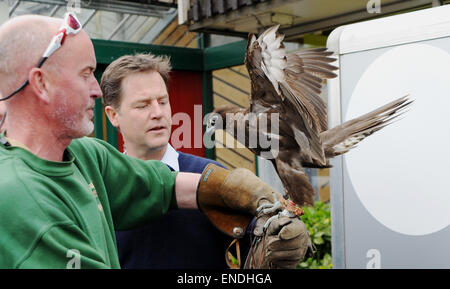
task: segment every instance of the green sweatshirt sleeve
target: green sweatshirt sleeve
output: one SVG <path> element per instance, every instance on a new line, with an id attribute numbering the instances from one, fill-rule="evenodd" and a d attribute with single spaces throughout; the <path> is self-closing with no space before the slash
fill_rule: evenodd
<path id="1" fill-rule="evenodd" d="M 109 164 L 103 172 L 103 174 L 116 230 L 128 229 L 145 225 L 149 221 L 160 217 L 165 214 L 168 210 L 177 208 L 175 192 L 175 182 L 176 172 L 171 172 L 165 164 L 155 161 L 150 161 L 144 162 L 140 160 L 120 155 L 118 159 L 111 157 L 107 160 Z M 112 169 L 119 165 L 121 169 Z"/>
<path id="2" fill-rule="evenodd" d="M 170 209 L 176 209 L 177 205 L 175 191 L 175 181 L 177 172 L 172 172 L 165 164 L 158 161 L 144 161 L 124 155 L 106 142 L 96 139 L 85 138 L 77 143 L 84 145 L 84 154 L 78 153 L 76 158 L 82 158 L 87 155 L 88 159 L 81 161 L 86 164 L 93 161 L 92 165 L 99 168 L 101 175 L 101 180 L 97 181 L 93 180 L 95 186 L 99 192 L 99 197 L 103 205 L 108 204 L 112 215 L 115 230 L 125 230 L 141 226 L 147 223 L 151 220 L 158 218 L 164 214 Z M 89 171 L 89 167 L 85 166 L 84 170 Z M 107 194 L 100 194 L 103 190 Z M 95 175 L 88 172 L 89 176 Z"/>
<path id="3" fill-rule="evenodd" d="M 109 257 L 99 255 L 104 251 L 94 247 L 87 236 L 74 224 L 60 224 L 53 226 L 46 231 L 35 245 L 34 248 L 30 248 L 30 252 L 19 265 L 18 268 L 31 268 L 50 269 L 54 268 L 79 269 L 106 269 L 111 267 L 107 265 L 106 259 Z"/>

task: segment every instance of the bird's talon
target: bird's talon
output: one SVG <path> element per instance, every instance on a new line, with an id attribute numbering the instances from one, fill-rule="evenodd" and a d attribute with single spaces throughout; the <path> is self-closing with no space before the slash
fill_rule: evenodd
<path id="1" fill-rule="evenodd" d="M 278 214 L 276 215 L 275 215 L 269 218 L 266 222 L 263 227 L 264 232 L 266 231 L 272 221 L 280 217 L 279 216 Z"/>
<path id="2" fill-rule="evenodd" d="M 274 204 L 264 204 L 260 206 L 259 206 L 256 211 L 257 215 L 258 214 L 263 210 L 267 208 L 269 208 L 273 207 Z"/>
<path id="3" fill-rule="evenodd" d="M 271 214 L 277 211 L 278 209 L 279 211 L 282 207 L 281 203 L 278 201 L 274 202 L 276 203 L 270 205 L 268 208 L 264 208 L 262 211 L 262 213 L 266 215 Z"/>
<path id="4" fill-rule="evenodd" d="M 296 215 L 292 212 L 286 209 L 284 209 L 281 213 L 280 211 L 280 216 L 290 217 L 291 218 L 296 217 Z"/>

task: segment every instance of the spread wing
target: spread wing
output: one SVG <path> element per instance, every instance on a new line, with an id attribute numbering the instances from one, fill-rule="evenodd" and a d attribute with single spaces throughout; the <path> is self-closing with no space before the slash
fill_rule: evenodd
<path id="1" fill-rule="evenodd" d="M 330 57 L 332 53 L 322 48 L 303 51 L 287 54 L 283 42 L 283 35 L 277 33 L 279 26 L 274 26 L 261 34 L 258 38 L 251 36 L 247 49 L 246 63 L 251 81 L 251 90 L 250 111 L 257 114 L 278 112 L 280 117 L 278 138 L 279 142 L 279 152 L 273 162 L 287 192 L 294 202 L 300 205 L 313 203 L 314 190 L 309 181 L 303 167 L 328 167 L 326 157 L 331 157 L 345 153 L 366 137 L 387 125 L 397 118 L 411 103 L 408 97 L 401 98 L 358 118 L 349 121 L 328 131 L 326 105 L 320 97 L 322 86 L 324 79 L 335 77 L 334 71 L 338 68 L 330 64 L 336 60 Z M 274 135 L 273 131 L 262 131 L 267 135 Z M 258 125 L 257 129 L 260 133 L 262 128 Z"/>
<path id="2" fill-rule="evenodd" d="M 335 60 L 327 56 L 331 54 L 323 49 L 317 49 L 287 54 L 282 43 L 284 36 L 277 32 L 279 24 L 263 32 L 257 40 L 253 35 L 249 41 L 246 58 L 246 63 L 252 83 L 251 105 L 250 110 L 256 113 L 264 112 L 275 109 L 280 112 L 282 120 L 290 124 L 289 136 L 296 140 L 302 151 L 302 155 L 307 155 L 309 159 L 303 159 L 303 161 L 317 163 L 323 166 L 326 162 L 319 133 L 327 129 L 327 121 L 326 106 L 320 97 L 322 83 L 324 78 L 329 78 L 337 76 L 331 71 L 338 69 L 328 63 Z"/>
<path id="3" fill-rule="evenodd" d="M 327 130 L 327 109 L 326 105 L 320 96 L 322 85 L 324 79 L 337 77 L 333 72 L 337 67 L 330 65 L 335 59 L 328 57 L 333 52 L 327 52 L 325 48 L 315 49 L 291 53 L 286 55 L 287 65 L 285 69 L 285 77 L 288 88 L 292 93 L 292 99 L 297 108 L 303 105 L 321 132 Z"/>

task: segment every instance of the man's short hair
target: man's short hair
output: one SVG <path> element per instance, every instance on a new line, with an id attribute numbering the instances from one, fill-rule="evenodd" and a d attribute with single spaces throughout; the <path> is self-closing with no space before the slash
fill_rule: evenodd
<path id="1" fill-rule="evenodd" d="M 103 93 L 104 104 L 118 108 L 121 102 L 122 88 L 122 80 L 128 75 L 134 73 L 155 71 L 159 73 L 163 79 L 167 88 L 168 88 L 169 74 L 171 70 L 170 58 L 166 56 L 157 56 L 150 54 L 139 53 L 141 54 L 129 55 L 123 56 L 114 61 L 107 67 L 102 76 L 100 86 Z"/>

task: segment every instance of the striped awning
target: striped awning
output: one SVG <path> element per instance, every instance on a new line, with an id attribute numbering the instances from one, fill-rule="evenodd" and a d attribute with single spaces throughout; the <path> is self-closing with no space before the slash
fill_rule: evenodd
<path id="1" fill-rule="evenodd" d="M 305 34 L 331 30 L 342 25 L 417 9 L 421 9 L 450 3 L 448 0 L 341 0 L 218 0 L 191 0 L 191 4 L 187 12 L 188 18 L 186 23 L 191 31 L 225 35 L 244 36 L 250 33 L 258 33 L 273 25 L 280 24 L 282 33 L 286 34 L 286 39 L 290 40 L 301 37 Z"/>

